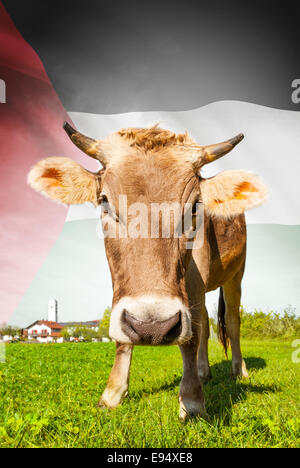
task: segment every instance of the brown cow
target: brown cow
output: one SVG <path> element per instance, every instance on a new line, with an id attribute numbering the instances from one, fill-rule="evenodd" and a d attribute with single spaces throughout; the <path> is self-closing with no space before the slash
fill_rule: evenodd
<path id="1" fill-rule="evenodd" d="M 106 388 L 98 405 L 113 408 L 119 405 L 128 388 L 130 364 L 133 346 L 141 344 L 179 344 L 183 360 L 183 372 L 179 397 L 181 418 L 191 415 L 204 414 L 205 408 L 202 384 L 211 378 L 208 356 L 209 325 L 204 293 L 220 287 L 219 308 L 219 336 L 226 350 L 228 340 L 232 349 L 232 376 L 248 377 L 247 370 L 240 351 L 240 307 L 241 287 L 246 255 L 246 229 L 244 211 L 262 203 L 266 196 L 266 187 L 257 175 L 239 170 L 225 171 L 210 179 L 202 179 L 200 171 L 202 166 L 223 156 L 243 139 L 243 134 L 222 143 L 201 147 L 187 134 L 176 134 L 158 127 L 124 129 L 103 140 L 94 140 L 79 133 L 66 123 L 64 127 L 72 141 L 84 152 L 102 163 L 104 168 L 94 175 L 68 158 L 47 158 L 33 167 L 28 177 L 29 184 L 35 189 L 52 199 L 67 204 L 93 203 L 102 205 L 102 226 L 117 235 L 105 235 L 105 246 L 113 282 L 113 306 L 109 333 L 116 342 L 116 359 Z M 132 207 L 138 202 L 146 209 L 146 216 L 140 224 L 147 225 L 153 205 L 159 207 L 154 236 L 149 234 L 148 228 L 138 235 L 129 235 L 127 223 L 133 220 L 137 209 L 123 212 L 120 207 L 120 195 L 126 196 L 127 206 Z M 169 235 L 163 236 L 165 207 L 175 205 L 180 207 L 179 219 L 173 214 Z M 192 224 L 178 236 L 177 221 L 183 217 L 185 206 L 192 206 Z M 189 233 L 201 232 L 201 242 L 194 246 L 197 236 L 192 237 L 192 248 L 188 248 Z M 200 224 L 195 221 L 199 205 L 205 208 Z"/>

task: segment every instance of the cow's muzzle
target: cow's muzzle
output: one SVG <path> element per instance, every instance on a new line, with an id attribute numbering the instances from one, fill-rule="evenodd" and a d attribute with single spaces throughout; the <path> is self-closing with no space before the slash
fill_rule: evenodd
<path id="1" fill-rule="evenodd" d="M 138 320 L 131 315 L 129 313 L 126 309 L 124 309 L 121 318 L 121 326 L 123 331 L 130 339 L 133 344 L 161 345 L 166 344 L 170 344 L 178 338 L 182 330 L 181 311 L 179 311 L 173 316 L 163 321 L 144 321 Z"/>
<path id="2" fill-rule="evenodd" d="M 110 325 L 110 335 L 116 342 L 140 345 L 156 345 L 181 344 L 189 340 L 192 336 L 191 319 L 191 315 L 188 309 L 180 298 L 173 297 L 162 297 L 147 295 L 142 295 L 137 297 L 131 297 L 127 296 L 122 298 L 114 305 L 111 316 Z"/>

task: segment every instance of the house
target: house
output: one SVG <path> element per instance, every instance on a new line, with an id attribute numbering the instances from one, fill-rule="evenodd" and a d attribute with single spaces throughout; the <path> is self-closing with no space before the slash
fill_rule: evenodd
<path id="1" fill-rule="evenodd" d="M 17 341 L 21 338 L 17 335 L 13 336 L 14 335 L 3 335 L 5 336 L 0 336 L 0 342 L 8 343 L 13 341 Z"/>
<path id="2" fill-rule="evenodd" d="M 51 343 L 56 342 L 58 343 L 63 342 L 62 334 L 61 333 L 63 326 L 58 323 L 53 321 L 38 320 L 31 324 L 27 328 L 23 329 L 23 337 L 29 340 L 35 340 L 41 343 Z"/>

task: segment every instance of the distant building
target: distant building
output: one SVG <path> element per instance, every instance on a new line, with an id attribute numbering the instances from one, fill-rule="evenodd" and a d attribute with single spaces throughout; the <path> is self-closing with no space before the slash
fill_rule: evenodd
<path id="1" fill-rule="evenodd" d="M 111 339 L 106 337 L 103 337 L 102 339 L 102 343 L 103 342 L 107 343 L 111 341 Z M 114 339 L 113 341 L 115 341 Z"/>
<path id="2" fill-rule="evenodd" d="M 37 341 L 41 343 L 50 343 L 55 342 L 60 343 L 64 341 L 61 330 L 66 329 L 70 335 L 73 333 L 76 328 L 82 327 L 89 328 L 95 331 L 98 330 L 100 321 L 98 320 L 77 322 L 75 321 L 58 323 L 58 301 L 55 299 L 50 299 L 48 303 L 48 320 L 37 320 L 22 331 L 22 336 L 29 341 Z"/>
<path id="3" fill-rule="evenodd" d="M 50 299 L 48 303 L 48 321 L 54 322 L 58 322 L 58 301 L 55 299 Z"/>
<path id="4" fill-rule="evenodd" d="M 23 330 L 23 337 L 29 340 L 35 340 L 41 343 L 63 342 L 63 340 L 61 332 L 63 327 L 58 323 L 54 321 L 50 321 L 38 320 Z"/>
<path id="5" fill-rule="evenodd" d="M 5 336 L 0 336 L 0 343 L 3 342 L 8 343 L 13 341 L 17 341 L 21 338 L 17 335 L 16 336 L 10 335 L 3 335 Z"/>

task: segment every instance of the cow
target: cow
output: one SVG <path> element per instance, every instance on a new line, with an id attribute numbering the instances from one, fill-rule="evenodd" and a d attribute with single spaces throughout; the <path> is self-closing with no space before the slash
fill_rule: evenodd
<path id="1" fill-rule="evenodd" d="M 157 219 L 156 236 L 126 236 L 120 228 L 117 235 L 106 235 L 104 242 L 112 279 L 113 299 L 109 336 L 116 342 L 116 357 L 108 382 L 99 402 L 100 407 L 115 408 L 121 403 L 128 390 L 133 345 L 178 345 L 182 354 L 183 372 L 179 392 L 179 417 L 184 420 L 190 416 L 205 415 L 205 404 L 202 385 L 212 379 L 208 358 L 209 318 L 205 304 L 205 293 L 220 288 L 218 311 L 218 335 L 226 353 L 230 344 L 232 352 L 232 376 L 245 378 L 249 377 L 240 349 L 240 311 L 241 285 L 246 259 L 246 234 L 245 211 L 261 204 L 267 196 L 267 188 L 259 176 L 242 170 L 227 170 L 205 180 L 200 173 L 203 166 L 229 153 L 244 137 L 243 133 L 222 143 L 200 146 L 187 132 L 179 134 L 160 128 L 158 124 L 145 128 L 124 128 L 101 140 L 90 138 L 75 130 L 69 123 L 65 123 L 64 128 L 72 142 L 86 154 L 102 164 L 97 173 L 90 172 L 72 160 L 64 157 L 51 157 L 38 162 L 29 173 L 28 182 L 32 188 L 53 200 L 68 205 L 91 202 L 96 206 L 102 205 L 101 218 L 103 226 L 112 228 L 124 226 L 132 215 L 128 210 L 126 220 L 120 209 L 120 196 L 125 197 L 129 207 L 140 201 L 147 209 L 154 205 L 177 203 L 182 208 L 181 217 L 185 205 L 192 206 L 190 232 L 201 231 L 201 242 L 194 246 L 196 236 L 188 243 L 189 234 L 184 231 L 179 235 L 173 217 L 171 235 L 162 236 L 163 209 Z M 203 207 L 200 227 L 195 226 L 198 206 Z"/>

